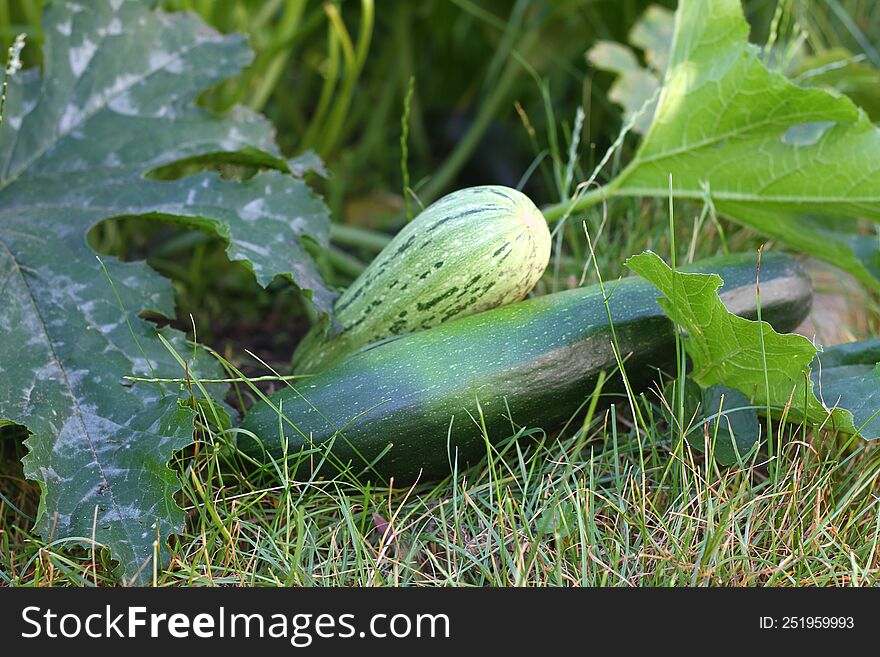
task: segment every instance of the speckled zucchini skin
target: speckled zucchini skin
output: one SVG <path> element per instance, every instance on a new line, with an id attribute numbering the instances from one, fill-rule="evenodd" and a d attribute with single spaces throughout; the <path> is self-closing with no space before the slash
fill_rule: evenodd
<path id="1" fill-rule="evenodd" d="M 446 321 L 510 303 L 523 299 L 539 280 L 549 261 L 551 240 L 546 222 L 538 209 L 527 196 L 513 189 L 501 186 L 481 186 L 456 191 L 430 205 L 402 230 L 340 297 L 335 306 L 337 330 L 328 335 L 324 324 L 316 325 L 300 343 L 293 356 L 294 372 L 313 373 L 324 369 L 363 346 L 393 336 L 426 329 Z"/>
<path id="2" fill-rule="evenodd" d="M 569 418 L 593 391 L 600 372 L 615 369 L 608 319 L 600 290 L 594 286 L 543 296 L 457 320 L 366 349 L 292 388 L 271 395 L 272 405 L 260 401 L 245 417 L 241 427 L 259 437 L 266 449 L 276 458 L 285 454 L 279 432 L 283 426 L 288 455 L 307 454 L 295 468 L 297 476 L 303 477 L 330 451 L 319 473 L 330 476 L 345 466 L 362 479 L 393 480 L 399 484 L 446 475 L 455 459 L 462 468 L 479 460 L 485 453 L 484 438 L 473 418 L 478 418 L 477 399 L 481 406 L 491 442 L 513 435 L 508 409 L 516 425 L 550 429 Z M 643 279 L 631 278 L 608 285 L 611 315 L 622 354 L 631 354 L 625 365 L 632 386 L 642 390 L 655 379 L 657 368 L 674 371 L 674 332 L 656 302 L 659 292 Z M 765 254 L 761 267 L 762 317 L 782 332 L 795 328 L 808 312 L 812 295 L 809 280 L 795 259 Z M 725 282 L 722 295 L 732 312 L 755 318 L 755 257 L 736 256 L 704 261 L 692 270 L 719 273 Z M 260 444 L 245 435 L 239 436 L 240 447 L 258 458 L 266 458 Z M 603 387 L 603 393 L 622 389 L 617 374 Z"/>

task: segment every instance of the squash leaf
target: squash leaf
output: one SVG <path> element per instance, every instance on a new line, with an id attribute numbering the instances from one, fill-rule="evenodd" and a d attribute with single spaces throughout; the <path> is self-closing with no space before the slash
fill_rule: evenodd
<path id="1" fill-rule="evenodd" d="M 830 359 L 822 369 L 818 348 L 802 335 L 776 333 L 768 323 L 748 320 L 728 312 L 717 292 L 723 282 L 718 275 L 674 271 L 656 254 L 648 251 L 627 259 L 629 268 L 655 285 L 663 295 L 658 301 L 665 314 L 686 331 L 684 346 L 692 364 L 691 378 L 703 388 L 722 385 L 739 390 L 760 410 L 768 408 L 775 417 L 784 414 L 788 420 L 859 435 L 868 439 L 880 439 L 880 423 L 876 419 L 880 404 L 880 378 L 874 364 L 864 365 L 880 353 L 880 347 L 855 349 L 849 365 L 852 369 L 841 363 L 841 351 L 829 349 Z M 820 391 L 824 404 L 815 394 Z"/>
<path id="2" fill-rule="evenodd" d="M 174 452 L 193 442 L 193 400 L 172 385 L 126 384 L 125 375 L 183 377 L 182 366 L 158 339 L 155 327 L 138 316 L 146 310 L 174 316 L 173 287 L 143 263 L 125 263 L 106 257 L 106 273 L 86 242 L 86 234 L 96 223 L 111 217 L 151 217 L 204 230 L 227 241 L 229 258 L 244 261 L 264 286 L 277 275 L 286 276 L 309 294 L 319 310 L 328 311 L 333 302 L 303 244 L 327 244 L 329 224 L 326 206 L 289 167 L 273 143 L 270 123 L 241 107 L 220 118 L 193 103 L 201 90 L 234 74 L 251 60 L 251 52 L 240 35 L 220 35 L 191 14 L 165 14 L 138 0 L 83 0 L 52 3 L 44 14 L 44 71 L 29 70 L 12 77 L 0 137 L 0 419 L 25 426 L 30 432 L 24 466 L 27 477 L 38 482 L 42 492 L 37 529 L 47 541 L 93 541 L 108 546 L 126 581 L 144 583 L 152 576 L 153 554 L 163 552 L 166 537 L 181 528 L 185 516 L 172 497 L 180 488 L 179 476 L 166 465 Z M 274 167 L 243 182 L 225 180 L 211 171 L 166 181 L 146 176 L 150 171 L 181 161 L 221 159 Z M 187 361 L 190 374 L 215 370 L 206 355 L 186 345 L 183 334 L 164 329 L 166 341 Z M 301 168 L 320 168 L 314 157 L 295 163 Z"/>
<path id="3" fill-rule="evenodd" d="M 719 212 L 738 222 L 842 268 L 869 285 L 880 290 L 880 251 L 877 237 L 848 232 L 829 220 L 833 217 L 859 217 L 880 223 L 880 131 L 849 98 L 818 88 L 802 88 L 778 73 L 767 69 L 759 57 L 759 49 L 748 42 L 749 29 L 739 0 L 681 0 L 675 16 L 675 30 L 664 82 L 651 125 L 632 161 L 608 187 L 616 195 L 668 197 L 670 173 L 674 197 L 710 201 Z"/>

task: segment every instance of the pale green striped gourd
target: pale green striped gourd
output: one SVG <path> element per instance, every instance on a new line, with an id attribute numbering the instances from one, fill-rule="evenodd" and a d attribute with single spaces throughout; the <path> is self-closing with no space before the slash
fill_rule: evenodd
<path id="1" fill-rule="evenodd" d="M 501 186 L 479 186 L 450 193 L 429 206 L 401 230 L 335 303 L 335 316 L 340 330 L 328 333 L 322 324 L 315 325 L 301 342 L 293 356 L 294 372 L 302 374 L 313 373 L 324 369 L 366 345 L 388 338 L 429 328 L 451 319 L 469 315 L 523 299 L 539 280 L 549 261 L 551 240 L 545 219 L 533 202 L 520 191 Z"/>

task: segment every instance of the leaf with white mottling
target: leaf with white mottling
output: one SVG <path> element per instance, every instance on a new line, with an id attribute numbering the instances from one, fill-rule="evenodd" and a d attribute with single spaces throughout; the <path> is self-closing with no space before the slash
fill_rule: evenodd
<path id="1" fill-rule="evenodd" d="M 181 488 L 177 474 L 166 465 L 173 453 L 192 442 L 194 413 L 177 387 L 126 383 L 123 376 L 182 376 L 180 365 L 156 337 L 155 327 L 137 316 L 147 310 L 174 316 L 173 287 L 143 263 L 105 262 L 112 286 L 85 240 L 90 227 L 109 217 L 145 216 L 197 228 L 225 239 L 230 258 L 246 262 L 262 285 L 281 274 L 310 294 L 319 310 L 328 311 L 333 303 L 303 242 L 328 243 L 328 209 L 300 178 L 292 175 L 273 142 L 271 126 L 260 117 L 239 107 L 220 118 L 193 104 L 200 91 L 234 74 L 251 60 L 242 36 L 217 34 L 192 14 L 164 14 L 137 0 L 96 0 L 52 4 L 44 15 L 44 70 L 29 70 L 12 78 L 0 143 L 0 418 L 26 426 L 30 433 L 24 473 L 43 489 L 37 529 L 45 538 L 92 537 L 109 547 L 126 580 L 144 582 L 152 573 L 153 542 L 181 529 L 184 516 L 172 497 Z M 273 164 L 278 170 L 265 171 L 242 183 L 205 172 L 166 182 L 147 177 L 149 171 L 183 160 L 224 155 L 248 162 Z M 189 363 L 190 372 L 216 372 L 207 356 L 186 346 L 182 334 L 165 329 L 167 339 Z"/>

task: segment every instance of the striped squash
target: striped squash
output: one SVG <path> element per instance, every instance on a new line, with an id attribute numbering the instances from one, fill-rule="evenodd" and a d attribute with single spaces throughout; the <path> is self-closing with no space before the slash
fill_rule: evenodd
<path id="1" fill-rule="evenodd" d="M 453 192 L 432 204 L 406 225 L 337 301 L 335 308 L 337 331 L 327 332 L 325 323 L 316 325 L 298 346 L 293 358 L 294 372 L 305 374 L 320 371 L 364 346 L 388 338 L 429 328 L 451 319 L 468 315 L 523 299 L 539 280 L 549 261 L 551 241 L 546 222 L 537 207 L 521 192 L 502 186 L 480 186 Z"/>

